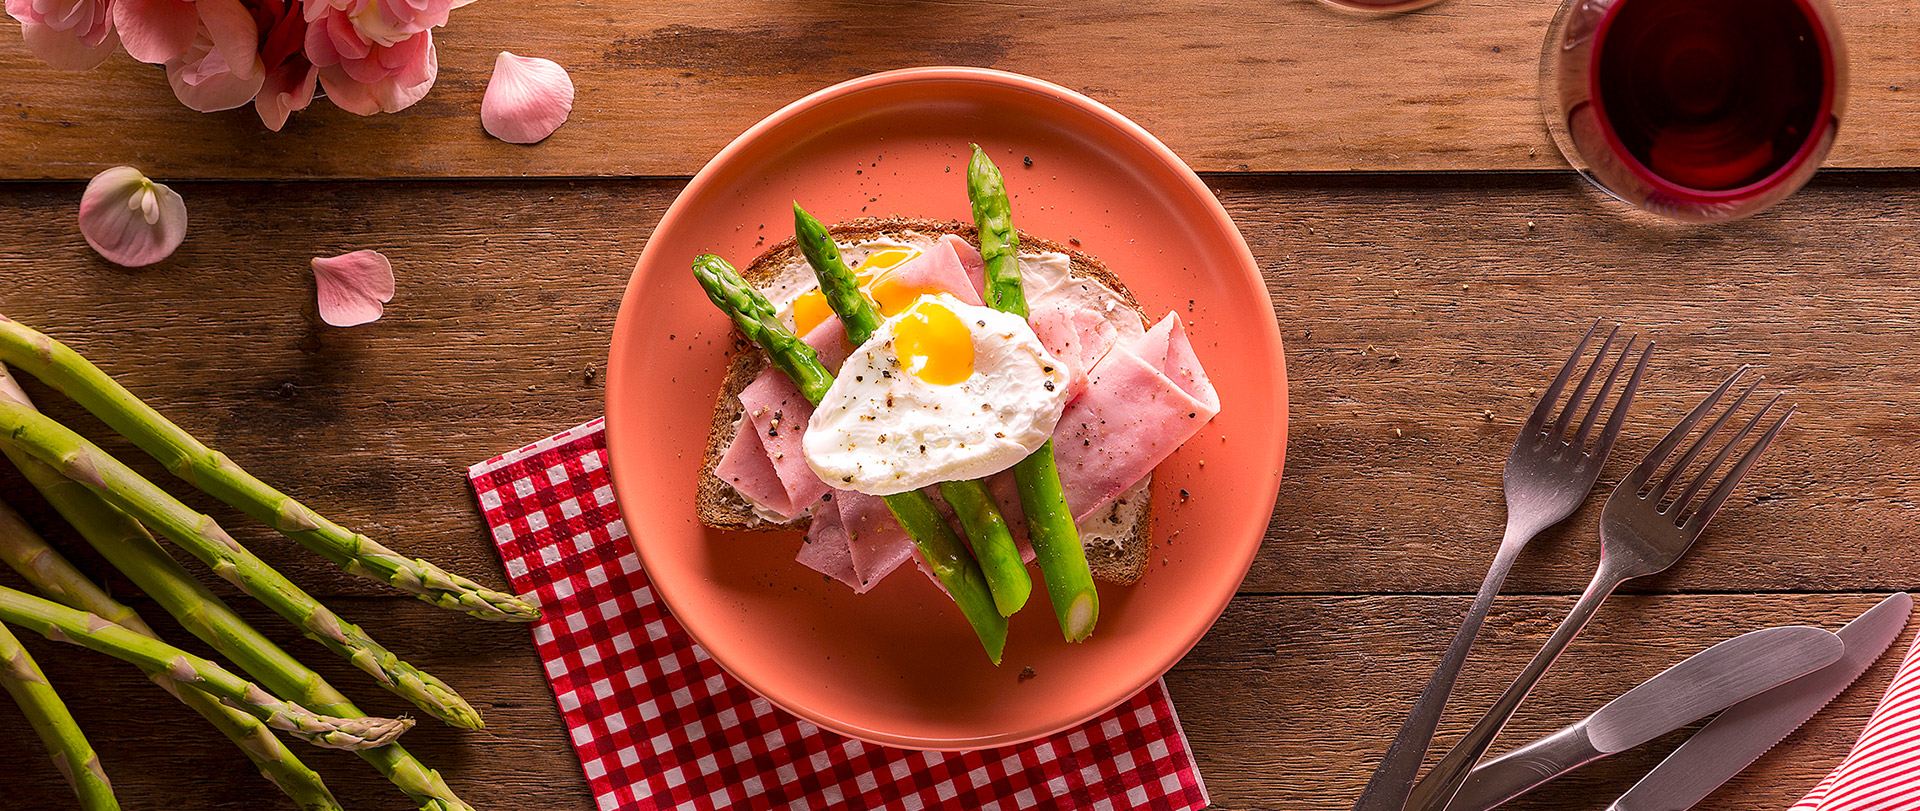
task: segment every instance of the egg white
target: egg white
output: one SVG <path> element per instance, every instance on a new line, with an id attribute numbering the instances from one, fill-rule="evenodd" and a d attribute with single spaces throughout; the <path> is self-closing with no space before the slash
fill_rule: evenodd
<path id="1" fill-rule="evenodd" d="M 890 319 L 849 356 L 810 419 L 802 444 L 808 465 L 830 486 L 884 497 L 943 482 L 979 478 L 1009 468 L 1048 441 L 1067 403 L 1069 376 L 1065 365 L 1048 353 L 1025 320 L 1016 315 L 964 303 L 944 293 L 932 299 L 955 313 L 969 330 L 974 352 L 973 373 L 952 386 L 928 383 L 909 371 L 892 347 L 899 318 Z"/>

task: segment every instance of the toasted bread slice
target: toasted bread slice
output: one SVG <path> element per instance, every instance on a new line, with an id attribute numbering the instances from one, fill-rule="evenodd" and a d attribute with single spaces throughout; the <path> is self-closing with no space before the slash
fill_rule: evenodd
<path id="1" fill-rule="evenodd" d="M 745 498 L 713 472 L 730 444 L 743 415 L 738 395 L 767 365 L 764 354 L 736 331 L 730 360 L 716 400 L 696 496 L 697 515 L 704 526 L 734 531 L 805 530 L 811 521 L 805 516 L 786 523 L 773 523 L 756 514 Z M 1121 584 L 1135 583 L 1146 570 L 1151 544 L 1151 485 L 1144 492 L 1125 496 L 1144 500 L 1130 527 L 1115 527 L 1112 539 L 1087 542 L 1086 551 L 1094 577 L 1100 581 Z M 849 245 L 880 238 L 903 238 L 910 232 L 934 239 L 952 233 L 977 246 L 976 228 L 970 223 L 910 218 L 862 218 L 833 226 L 829 229 L 838 244 Z M 1070 257 L 1070 276 L 1094 279 L 1115 292 L 1146 324 L 1144 311 L 1124 284 L 1094 256 L 1022 232 L 1019 236 L 1022 252 L 1057 252 Z M 789 238 L 769 248 L 742 271 L 743 279 L 759 288 L 773 283 L 782 269 L 803 261 L 794 239 Z"/>

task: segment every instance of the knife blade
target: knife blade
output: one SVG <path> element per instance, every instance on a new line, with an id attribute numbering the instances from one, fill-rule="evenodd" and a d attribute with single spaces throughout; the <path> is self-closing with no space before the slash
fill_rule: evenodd
<path id="1" fill-rule="evenodd" d="M 1684 811 L 1708 796 L 1827 705 L 1882 656 L 1908 623 L 1913 603 L 1911 596 L 1903 593 L 1890 596 L 1837 632 L 1847 648 L 1839 662 L 1731 707 L 1689 739 L 1609 807 L 1609 811 Z"/>
<path id="2" fill-rule="evenodd" d="M 1717 644 L 1677 664 L 1618 697 L 1578 723 L 1475 767 L 1447 811 L 1487 811 L 1591 761 L 1637 746 L 1722 709 L 1834 663 L 1842 657 L 1846 645 L 1833 633 L 1807 626 L 1785 626 L 1750 632 Z"/>

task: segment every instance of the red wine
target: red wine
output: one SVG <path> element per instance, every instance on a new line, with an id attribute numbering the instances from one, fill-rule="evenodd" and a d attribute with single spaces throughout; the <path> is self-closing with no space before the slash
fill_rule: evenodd
<path id="1" fill-rule="evenodd" d="M 1630 157 L 1642 180 L 1667 195 L 1685 197 L 1762 194 L 1777 181 L 1787 180 L 1809 159 L 1817 163 L 1830 139 L 1836 109 L 1837 33 L 1809 0 L 1615 0 L 1595 31 L 1589 88 L 1609 149 Z"/>

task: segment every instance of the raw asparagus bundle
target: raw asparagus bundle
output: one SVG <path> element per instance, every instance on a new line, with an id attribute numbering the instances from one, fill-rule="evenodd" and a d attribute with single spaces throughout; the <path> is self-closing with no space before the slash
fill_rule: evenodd
<path id="1" fill-rule="evenodd" d="M 489 589 L 420 559 L 408 559 L 363 535 L 347 530 L 254 477 L 159 414 L 80 355 L 54 339 L 0 315 L 0 362 L 11 363 L 67 395 L 163 464 L 170 472 L 318 553 L 350 573 L 413 593 L 425 602 L 491 620 L 530 621 L 540 616 L 538 608 L 520 597 Z"/>
<path id="2" fill-rule="evenodd" d="M 1000 663 L 1007 632 L 1007 619 L 999 613 L 978 563 L 936 510 L 930 497 L 918 490 L 886 497 L 885 501 L 970 624 L 994 664 Z M 741 278 L 735 269 L 718 256 L 707 254 L 695 259 L 692 271 L 711 301 L 727 314 L 744 335 L 765 351 L 771 364 L 788 376 L 808 401 L 817 404 L 831 385 L 833 377 L 820 362 L 816 353 L 780 321 L 769 301 Z"/>
<path id="3" fill-rule="evenodd" d="M 317 774 L 300 761 L 259 719 L 223 704 L 216 698 L 198 690 L 181 688 L 165 670 L 146 669 L 148 678 L 204 717 L 212 725 L 241 749 L 263 776 L 295 800 L 302 811 L 341 811 L 340 806 Z M 148 638 L 159 639 L 149 625 L 131 608 L 114 600 L 31 530 L 9 506 L 0 501 L 0 558 L 43 594 L 68 607 L 90 612 Z M 77 523 L 98 523 L 119 512 L 102 503 L 101 509 L 82 512 Z M 38 461 L 26 458 L 14 462 L 39 465 Z M 0 384 L 0 397 L 8 396 Z"/>
<path id="4" fill-rule="evenodd" d="M 956 510 L 1001 616 L 1010 616 L 1022 608 L 1030 597 L 1032 586 L 1023 558 L 996 503 L 980 479 L 940 483 L 941 496 Z M 825 299 L 844 324 L 849 342 L 856 346 L 866 343 L 883 321 L 875 305 L 860 291 L 855 273 L 845 264 L 828 229 L 795 203 L 794 208 L 796 240 L 804 257 L 814 270 Z"/>
<path id="5" fill-rule="evenodd" d="M 64 703 L 16 637 L 0 623 L 0 685 L 15 701 L 47 749 L 56 766 L 73 787 L 83 811 L 117 811 L 120 807 L 96 754 Z"/>
<path id="6" fill-rule="evenodd" d="M 0 587 L 0 621 L 31 629 L 51 639 L 79 645 L 149 669 L 163 670 L 178 684 L 207 693 L 275 728 L 318 747 L 355 750 L 384 746 L 412 727 L 411 720 L 366 717 L 344 718 L 323 715 L 278 698 L 212 662 L 114 624 L 96 615 L 72 609 L 7 587 Z"/>
<path id="7" fill-rule="evenodd" d="M 65 477 L 78 481 L 121 510 L 159 529 L 161 533 L 206 563 L 215 572 L 290 621 L 310 637 L 375 677 L 386 688 L 412 701 L 424 711 L 460 728 L 481 729 L 485 725 L 474 708 L 440 680 L 413 667 L 373 640 L 357 626 L 345 621 L 239 544 L 208 516 L 197 513 L 88 441 L 29 407 L 0 401 L 0 444 L 10 445 L 52 466 Z"/>
<path id="8" fill-rule="evenodd" d="M 1080 538 L 1059 479 L 1051 439 L 1013 468 L 1028 531 L 1060 627 L 1067 642 L 1083 641 L 1092 634 L 1098 617 L 1098 596 Z M 1024 317 L 1028 316 L 1021 271 L 1017 260 L 1018 236 L 1012 225 L 1010 203 L 1000 171 L 976 144 L 968 168 L 968 188 L 986 274 L 986 301 L 992 308 Z"/>

